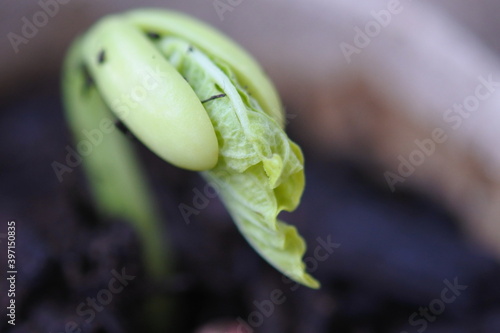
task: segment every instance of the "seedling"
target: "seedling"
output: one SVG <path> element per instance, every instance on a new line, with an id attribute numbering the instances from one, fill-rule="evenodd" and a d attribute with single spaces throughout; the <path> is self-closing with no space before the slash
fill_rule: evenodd
<path id="1" fill-rule="evenodd" d="M 304 187 L 303 157 L 300 148 L 288 138 L 283 129 L 283 108 L 273 85 L 253 58 L 235 43 L 212 28 L 182 14 L 158 9 L 140 9 L 104 18 L 71 45 L 64 67 L 63 79 L 64 99 L 68 119 L 77 140 L 82 138 L 82 131 L 100 128 L 106 119 L 112 119 L 164 160 L 179 167 L 200 172 L 206 180 L 217 186 L 221 198 L 241 233 L 255 250 L 274 267 L 290 278 L 312 288 L 319 288 L 319 283 L 305 272 L 305 264 L 301 261 L 305 251 L 305 243 L 294 227 L 276 219 L 281 210 L 292 211 L 298 206 Z M 151 270 L 161 276 L 165 260 L 162 248 L 162 238 L 157 231 L 159 224 L 145 181 L 127 138 L 115 131 L 106 135 L 105 139 L 83 161 L 99 206 L 104 214 L 123 216 L 140 230 Z"/>

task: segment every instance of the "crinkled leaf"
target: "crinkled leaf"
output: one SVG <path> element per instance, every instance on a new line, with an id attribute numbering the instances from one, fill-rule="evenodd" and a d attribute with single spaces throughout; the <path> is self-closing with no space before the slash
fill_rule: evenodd
<path id="1" fill-rule="evenodd" d="M 160 42 L 159 46 L 162 51 L 193 88 L 198 97 L 203 101 L 216 132 L 219 145 L 219 161 L 214 169 L 202 173 L 205 178 L 217 188 L 222 199 L 240 231 L 257 252 L 276 268 L 292 279 L 312 288 L 318 288 L 320 284 L 305 271 L 305 264 L 301 261 L 305 251 L 305 243 L 295 228 L 277 219 L 281 210 L 293 211 L 299 203 L 304 187 L 303 157 L 300 148 L 289 139 L 279 124 L 263 111 L 255 100 L 238 83 L 237 79 L 229 68 L 218 59 L 212 59 L 179 38 L 167 37 Z M 213 96 L 220 96 L 222 93 L 226 96 L 208 100 Z"/>

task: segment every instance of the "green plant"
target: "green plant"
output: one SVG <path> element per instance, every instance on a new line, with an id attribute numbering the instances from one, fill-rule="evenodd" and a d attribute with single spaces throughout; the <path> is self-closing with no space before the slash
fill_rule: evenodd
<path id="1" fill-rule="evenodd" d="M 288 139 L 283 129 L 283 109 L 274 87 L 256 62 L 236 44 L 210 27 L 182 14 L 156 9 L 140 9 L 104 18 L 73 44 L 64 65 L 63 82 L 65 104 L 69 121 L 76 138 L 81 138 L 82 129 L 97 128 L 104 118 L 119 119 L 145 145 L 163 159 L 179 167 L 202 172 L 203 177 L 217 186 L 223 201 L 241 233 L 260 255 L 276 268 L 292 279 L 312 288 L 319 288 L 319 283 L 306 273 L 302 257 L 305 251 L 305 244 L 295 228 L 277 219 L 278 213 L 283 210 L 292 211 L 298 206 L 304 187 L 303 158 L 300 148 Z M 98 202 L 104 213 L 119 214 L 136 224 L 142 233 L 144 244 L 154 244 L 146 251 L 151 265 L 161 267 L 161 240 L 155 230 L 158 224 L 143 177 L 126 139 L 115 132 L 108 135 L 94 152 L 85 158 L 84 164 Z"/>

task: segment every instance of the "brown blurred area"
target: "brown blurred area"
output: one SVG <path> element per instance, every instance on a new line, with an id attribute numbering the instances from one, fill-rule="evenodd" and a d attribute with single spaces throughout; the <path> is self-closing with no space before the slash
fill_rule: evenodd
<path id="1" fill-rule="evenodd" d="M 309 1 L 259 0 L 222 1 L 227 7 L 216 7 L 217 1 L 149 1 L 140 1 L 140 6 L 162 7 L 186 12 L 217 27 L 238 42 L 257 58 L 278 88 L 288 114 L 288 124 L 295 137 L 314 154 L 351 159 L 363 165 L 373 181 L 386 186 L 396 198 L 400 191 L 409 188 L 431 198 L 446 207 L 461 223 L 461 228 L 470 241 L 500 259 L 500 151 L 497 147 L 500 139 L 500 41 L 498 37 L 500 2 L 491 0 L 384 1 L 314 0 Z M 33 16 L 42 9 L 39 3 L 6 0 L 0 10 L 0 28 L 3 36 L 0 40 L 0 99 L 21 95 L 27 85 L 51 82 L 58 77 L 61 62 L 72 39 L 83 32 L 101 16 L 139 6 L 137 1 L 109 1 L 81 0 L 61 1 L 56 13 L 20 44 L 12 43 L 12 33 L 23 36 L 23 16 L 33 22 Z"/>

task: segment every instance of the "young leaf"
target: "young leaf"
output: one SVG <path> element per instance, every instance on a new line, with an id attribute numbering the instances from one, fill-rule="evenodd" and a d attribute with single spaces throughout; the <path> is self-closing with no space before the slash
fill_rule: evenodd
<path id="1" fill-rule="evenodd" d="M 208 100 L 204 104 L 214 127 L 219 143 L 219 158 L 216 167 L 201 174 L 217 188 L 222 199 L 241 233 L 260 255 L 276 268 L 294 280 L 312 288 L 319 288 L 319 283 L 306 272 L 302 257 L 305 251 L 305 244 L 295 228 L 277 219 L 280 210 L 292 211 L 298 206 L 304 186 L 303 157 L 300 148 L 289 139 L 276 121 L 263 111 L 255 99 L 249 95 L 239 83 L 229 67 L 220 60 L 212 60 L 200 50 L 179 38 L 167 37 L 159 42 L 160 49 L 174 66 L 186 79 L 201 100 Z M 209 96 L 220 96 L 211 101 Z"/>
<path id="2" fill-rule="evenodd" d="M 89 112 L 94 103 L 101 110 L 109 110 L 125 124 L 137 138 L 162 158 L 180 167 L 202 171 L 202 175 L 218 189 L 221 197 L 241 233 L 262 257 L 279 270 L 294 280 L 312 288 L 319 288 L 319 283 L 306 272 L 302 260 L 305 250 L 305 243 L 294 227 L 280 221 L 277 217 L 282 210 L 293 211 L 299 203 L 304 187 L 303 157 L 300 148 L 289 139 L 283 129 L 283 110 L 275 89 L 254 59 L 236 44 L 213 29 L 182 14 L 160 10 L 144 9 L 105 18 L 86 34 L 71 51 L 65 75 L 67 109 L 70 118 L 82 112 Z M 114 147 L 111 143 L 102 146 L 102 150 L 90 159 L 89 174 L 115 179 L 112 157 Z M 157 69 L 161 72 L 154 88 L 145 89 L 144 74 Z M 95 85 L 93 92 L 81 101 L 76 88 L 89 83 Z M 85 71 L 79 82 L 75 81 L 74 59 L 81 61 Z M 115 147 L 128 158 L 132 157 L 121 140 Z M 133 198 L 119 195 L 122 199 L 113 210 Z M 123 186 L 115 181 L 109 191 L 119 190 Z M 132 182 L 140 182 L 137 173 L 132 171 Z M 123 99 L 126 112 L 115 101 Z M 83 126 L 77 121 L 72 123 L 76 130 Z M 141 102 L 129 97 L 138 96 L 141 91 Z M 102 195 L 100 200 L 109 200 L 108 196 Z M 100 188 L 103 193 L 109 189 Z"/>

